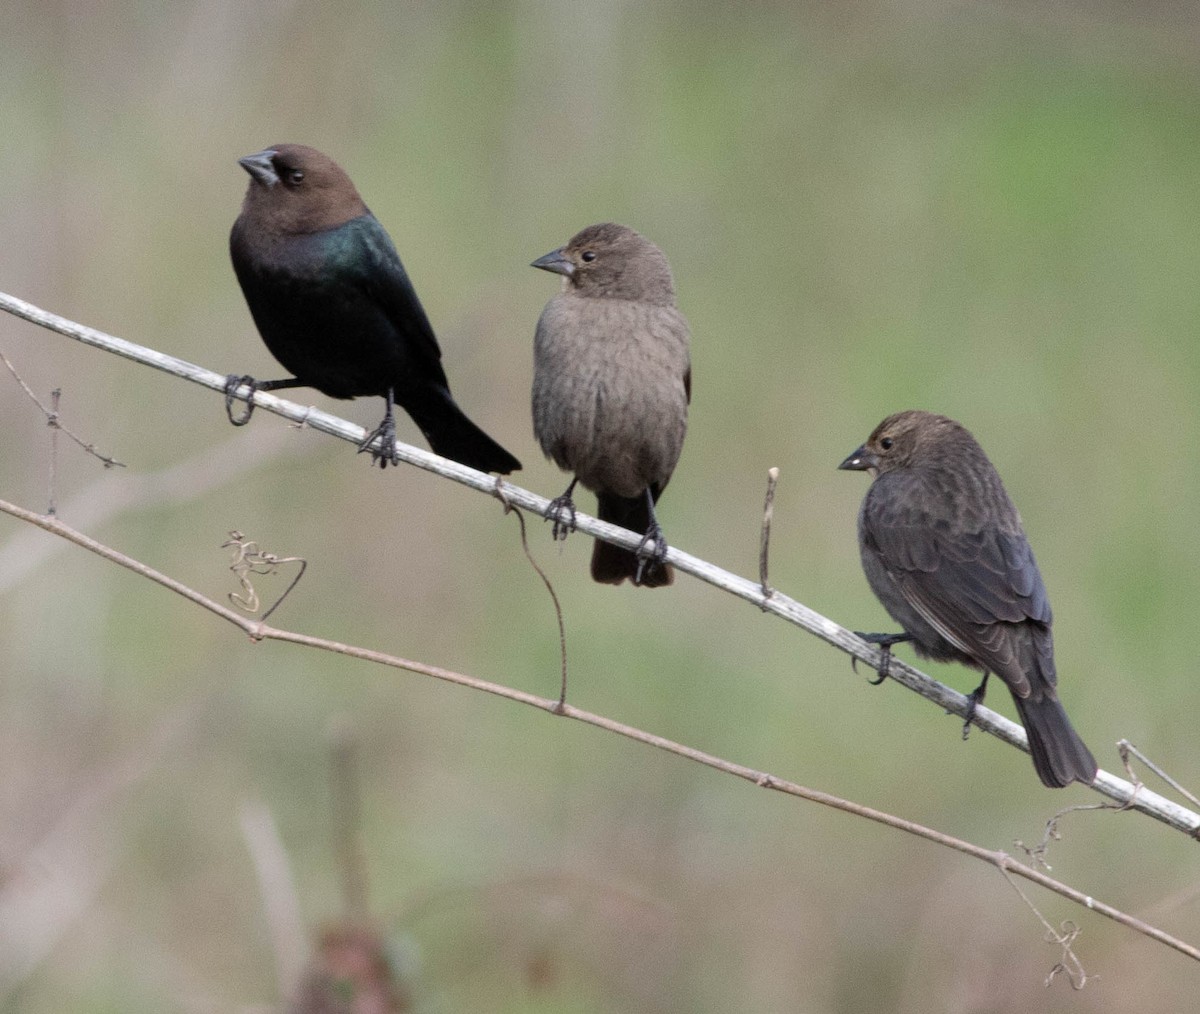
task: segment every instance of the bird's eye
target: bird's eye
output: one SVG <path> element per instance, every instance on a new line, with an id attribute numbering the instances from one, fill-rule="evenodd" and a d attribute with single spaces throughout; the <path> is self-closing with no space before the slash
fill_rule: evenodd
<path id="1" fill-rule="evenodd" d="M 582 260 L 586 262 L 590 262 L 595 260 L 596 256 L 594 251 L 589 250 L 583 252 L 581 256 Z"/>
<path id="2" fill-rule="evenodd" d="M 890 450 L 893 446 L 894 442 L 891 437 L 885 437 L 881 439 L 880 444 L 881 448 L 885 450 Z"/>
<path id="3" fill-rule="evenodd" d="M 299 185 L 304 179 L 305 175 L 303 171 L 299 169 L 292 169 L 287 172 L 287 181 L 291 186 Z"/>

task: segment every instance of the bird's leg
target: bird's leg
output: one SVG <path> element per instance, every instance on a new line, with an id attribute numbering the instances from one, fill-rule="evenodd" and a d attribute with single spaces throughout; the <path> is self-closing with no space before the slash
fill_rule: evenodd
<path id="1" fill-rule="evenodd" d="M 372 463 L 378 463 L 381 468 L 386 468 L 388 463 L 398 465 L 400 461 L 395 449 L 396 437 L 394 414 L 394 389 L 390 386 L 386 392 L 386 414 L 380 425 L 369 434 L 359 446 L 359 453 L 369 451 L 372 456 Z M 378 446 L 371 445 L 378 439 Z"/>
<path id="2" fill-rule="evenodd" d="M 963 741 L 967 740 L 971 725 L 974 719 L 977 706 L 983 702 L 990 673 L 985 671 L 981 684 L 968 695 L 968 705 L 962 733 Z"/>
<path id="3" fill-rule="evenodd" d="M 633 581 L 634 585 L 640 585 L 645 573 L 665 565 L 668 549 L 662 530 L 657 520 L 651 490 L 647 486 L 645 493 L 650 522 L 644 535 L 635 552 L 638 559 L 638 567 Z M 654 541 L 654 550 L 650 552 L 647 548 L 650 541 Z"/>
<path id="4" fill-rule="evenodd" d="M 570 533 L 575 530 L 575 522 L 576 510 L 572 497 L 573 491 L 578 481 L 577 476 L 571 482 L 564 493 L 549 502 L 544 519 L 553 521 L 552 536 L 555 541 L 564 541 Z"/>
<path id="5" fill-rule="evenodd" d="M 236 426 L 246 425 L 250 420 L 255 406 L 253 400 L 254 394 L 259 391 L 268 391 L 307 385 L 297 378 L 288 378 L 272 381 L 257 381 L 252 376 L 231 374 L 226 377 L 224 390 L 226 411 L 230 422 Z M 249 388 L 244 411 L 236 418 L 233 413 L 233 406 L 236 388 L 245 385 Z"/>
<path id="6" fill-rule="evenodd" d="M 904 632 L 894 634 L 874 633 L 867 633 L 855 631 L 856 636 L 863 640 L 880 648 L 881 656 L 880 666 L 878 670 L 878 678 L 867 681 L 872 685 L 879 685 L 890 675 L 891 648 L 894 644 L 908 642 L 914 638 L 911 634 Z M 856 670 L 856 663 L 857 659 L 852 656 L 852 668 Z"/>

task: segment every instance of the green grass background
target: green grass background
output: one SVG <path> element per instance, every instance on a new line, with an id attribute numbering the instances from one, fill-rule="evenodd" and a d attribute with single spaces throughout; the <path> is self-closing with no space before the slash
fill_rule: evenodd
<path id="1" fill-rule="evenodd" d="M 1200 75 L 1195 12 L 1164 3 L 823 4 L 411 3 L 380 10 L 310 2 L 105 5 L 16 1 L 0 13 L 0 290 L 215 370 L 275 376 L 230 270 L 225 242 L 247 181 L 234 159 L 277 141 L 306 141 L 337 157 L 394 238 L 438 333 L 457 400 L 526 464 L 517 481 L 549 497 L 566 483 L 533 442 L 528 411 L 533 323 L 557 283 L 525 265 L 591 222 L 613 219 L 638 227 L 667 251 L 694 334 L 694 398 L 687 446 L 660 513 L 672 545 L 753 576 L 766 468 L 780 467 L 771 577 L 777 587 L 852 628 L 889 628 L 858 567 L 853 520 L 867 480 L 834 469 L 886 413 L 919 406 L 960 418 L 988 450 L 1021 510 L 1053 600 L 1063 700 L 1104 768 L 1119 768 L 1113 743 L 1126 736 L 1195 787 L 1200 419 Z M 995 871 L 932 846 L 506 702 L 345 659 L 248 639 L 172 595 L 75 549 L 58 548 L 0 596 L 0 1005 L 14 1012 L 268 1010 L 281 1001 L 263 902 L 238 821 L 245 800 L 262 800 L 277 820 L 309 927 L 339 914 L 339 872 L 330 844 L 329 720 L 345 715 L 362 743 L 363 837 L 375 914 L 395 944 L 418 1011 L 1183 1011 L 1194 1004 L 1198 970 L 1184 958 L 1051 896 L 1026 889 L 1051 922 L 1077 921 L 1088 988 L 1042 983 L 1059 956 L 1024 903 Z M 156 506 L 152 487 L 90 534 L 219 598 L 236 588 L 219 545 L 234 527 L 276 553 L 306 556 L 310 571 L 276 618 L 279 624 L 550 694 L 557 688 L 557 635 L 549 601 L 497 503 L 412 469 L 373 471 L 347 447 L 264 414 L 234 432 L 213 394 L 3 317 L 0 348 L 39 393 L 61 385 L 66 424 L 130 466 L 110 476 L 71 446 L 60 451 L 60 501 L 170 467 L 229 441 L 267 457 L 237 477 L 210 476 L 185 501 Z M 536 520 L 532 540 L 565 608 L 574 704 L 1002 850 L 1036 839 L 1055 809 L 1097 796 L 1041 789 L 1027 758 L 951 720 L 893 684 L 872 690 L 837 651 L 687 577 L 659 594 L 591 584 L 583 536 L 559 551 Z M 1196 844 L 1137 814 L 1074 813 L 1050 853 L 1055 876 L 1195 942 L 1200 938 Z M 0 498 L 45 508 L 48 434 L 34 406 L 0 374 Z M 48 912 L 14 905 L 23 879 L 65 869 L 63 895 L 78 906 L 24 970 L 10 968 Z M 296 395 L 372 427 L 381 406 Z M 960 667 L 931 669 L 964 691 L 975 679 Z M 0 552 L 29 535 L 1 520 Z"/>

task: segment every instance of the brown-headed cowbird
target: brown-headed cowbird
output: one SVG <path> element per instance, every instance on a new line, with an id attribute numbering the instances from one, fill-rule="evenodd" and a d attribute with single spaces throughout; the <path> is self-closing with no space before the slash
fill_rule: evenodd
<path id="1" fill-rule="evenodd" d="M 310 386 L 332 397 L 382 396 L 387 404 L 384 420 L 362 445 L 382 467 L 396 462 L 393 405 L 398 404 L 411 416 L 436 453 L 478 469 L 506 474 L 521 467 L 518 461 L 465 416 L 451 396 L 434 333 L 388 233 L 366 207 L 349 177 L 332 159 L 305 145 L 281 144 L 238 160 L 251 178 L 240 215 L 231 230 L 230 245 L 233 265 L 255 323 L 270 352 L 295 377 L 265 382 L 231 374 L 226 385 L 226 409 L 237 426 L 248 422 L 253 405 L 237 420 L 232 413 L 232 392 L 243 383 L 257 391 Z"/>
<path id="2" fill-rule="evenodd" d="M 983 682 L 971 696 L 971 709 L 983 698 L 989 672 L 997 674 L 1009 688 L 1027 734 L 1035 770 L 1045 786 L 1062 787 L 1076 780 L 1089 785 L 1097 773 L 1097 762 L 1072 727 L 1057 695 L 1050 604 L 1020 517 L 991 462 L 971 434 L 953 419 L 923 411 L 904 411 L 884 419 L 864 444 L 842 461 L 841 469 L 869 471 L 874 477 L 860 510 L 858 528 L 862 563 L 871 588 L 905 635 L 862 635 L 884 645 L 911 639 L 919 656 L 940 661 L 957 661 L 985 672 Z"/>
<path id="3" fill-rule="evenodd" d="M 599 519 L 645 534 L 635 553 L 597 540 L 590 569 L 597 582 L 618 584 L 628 577 L 636 584 L 654 587 L 671 584 L 674 570 L 665 561 L 667 546 L 653 510 L 679 459 L 685 434 L 690 391 L 689 326 L 676 306 L 673 278 L 666 257 L 656 245 L 628 227 L 606 222 L 580 231 L 566 245 L 534 261 L 532 266 L 564 275 L 562 291 L 548 302 L 538 322 L 534 345 L 533 420 L 535 434 L 545 454 L 576 477 L 563 495 L 554 500 L 548 517 L 574 517 L 571 495 L 578 481 L 597 494 Z M 565 537 L 571 523 L 556 519 L 555 537 Z"/>

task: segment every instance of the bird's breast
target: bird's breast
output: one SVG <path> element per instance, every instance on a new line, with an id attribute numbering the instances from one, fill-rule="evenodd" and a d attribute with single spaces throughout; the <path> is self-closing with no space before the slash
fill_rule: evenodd
<path id="1" fill-rule="evenodd" d="M 687 402 L 684 380 L 688 367 L 687 332 L 681 316 L 671 308 L 564 295 L 550 301 L 539 322 L 535 343 L 533 410 L 536 435 L 544 451 L 565 469 L 574 471 L 587 487 L 635 497 L 651 482 L 665 482 L 677 462 L 686 428 Z"/>

